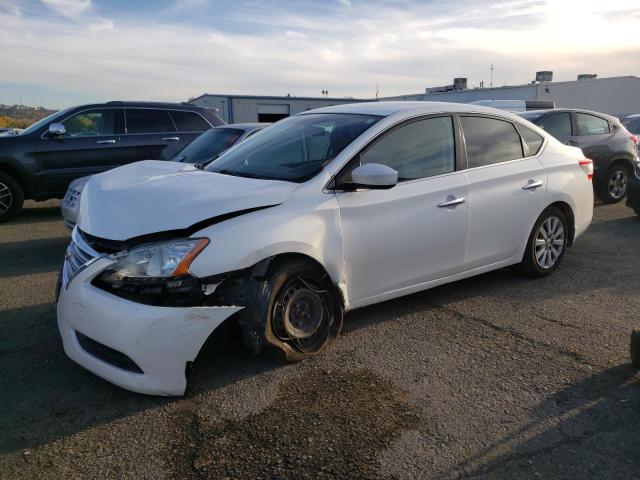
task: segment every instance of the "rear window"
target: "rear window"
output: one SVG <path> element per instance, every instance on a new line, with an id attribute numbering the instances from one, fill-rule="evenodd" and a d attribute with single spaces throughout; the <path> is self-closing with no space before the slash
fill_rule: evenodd
<path id="1" fill-rule="evenodd" d="M 529 149 L 529 155 L 533 156 L 538 154 L 542 146 L 544 139 L 541 135 L 526 127 L 522 125 L 518 125 L 518 127 L 523 137 L 523 138 Z"/>
<path id="2" fill-rule="evenodd" d="M 206 122 L 202 116 L 194 112 L 173 110 L 169 112 L 173 120 L 173 121 L 179 132 L 196 132 L 208 130 L 212 127 Z"/>
<path id="3" fill-rule="evenodd" d="M 167 111 L 159 109 L 126 109 L 125 113 L 126 117 L 127 134 L 156 133 L 172 133 L 176 131 L 172 121 Z"/>
<path id="4" fill-rule="evenodd" d="M 507 121 L 484 117 L 463 117 L 461 119 L 467 152 L 468 168 L 483 166 L 523 158 L 523 151 L 520 137 L 514 125 Z"/>
<path id="5" fill-rule="evenodd" d="M 610 126 L 608 121 L 602 118 L 593 115 L 581 113 L 577 113 L 577 120 L 580 135 L 601 135 L 610 133 Z"/>

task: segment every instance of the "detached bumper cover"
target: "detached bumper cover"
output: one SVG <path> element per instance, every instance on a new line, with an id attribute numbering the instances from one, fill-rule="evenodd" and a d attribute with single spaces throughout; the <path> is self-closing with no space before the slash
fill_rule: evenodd
<path id="1" fill-rule="evenodd" d="M 180 308 L 147 306 L 117 297 L 95 287 L 90 283 L 94 276 L 113 261 L 106 259 L 99 259 L 74 277 L 66 289 L 61 289 L 57 307 L 58 324 L 66 354 L 73 360 L 91 372 L 119 386 L 139 393 L 161 395 L 182 395 L 186 387 L 185 367 L 187 362 L 194 360 L 206 339 L 218 326 L 243 307 L 194 307 Z M 93 355 L 80 345 L 76 332 L 131 359 L 143 373 L 138 373 L 117 366 Z"/>

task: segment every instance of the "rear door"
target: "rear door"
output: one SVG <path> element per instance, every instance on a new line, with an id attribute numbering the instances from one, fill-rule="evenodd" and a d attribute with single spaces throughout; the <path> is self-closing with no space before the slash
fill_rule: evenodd
<path id="1" fill-rule="evenodd" d="M 177 130 L 169 113 L 166 109 L 156 108 L 125 108 L 126 134 L 122 136 L 121 141 L 126 148 L 126 163 L 130 163 L 143 160 L 167 160 L 173 157 L 184 145 L 181 135 Z"/>
<path id="2" fill-rule="evenodd" d="M 586 113 L 576 112 L 575 114 L 577 129 L 574 145 L 581 148 L 586 157 L 594 161 L 594 176 L 599 179 L 601 178 L 599 171 L 607 166 L 607 162 L 611 155 L 612 151 L 609 143 L 613 134 L 610 123 L 606 119 Z"/>
<path id="3" fill-rule="evenodd" d="M 501 118 L 478 115 L 468 116 L 460 116 L 465 143 L 468 170 L 467 175 L 469 183 L 468 205 L 469 211 L 469 236 L 467 246 L 467 262 L 469 270 L 512 259 L 520 253 L 528 238 L 532 227 L 543 207 L 547 178 L 544 168 L 535 155 L 531 156 L 528 146 L 523 143 L 518 131 L 512 122 Z"/>
<path id="4" fill-rule="evenodd" d="M 55 195 L 63 194 L 69 183 L 76 178 L 101 172 L 123 161 L 126 155 L 125 148 L 120 140 L 124 127 L 124 114 L 121 108 L 99 108 L 82 111 L 62 121 L 66 131 L 65 135 L 53 138 L 43 133 L 36 156 L 40 172 L 37 177 L 37 191 Z"/>

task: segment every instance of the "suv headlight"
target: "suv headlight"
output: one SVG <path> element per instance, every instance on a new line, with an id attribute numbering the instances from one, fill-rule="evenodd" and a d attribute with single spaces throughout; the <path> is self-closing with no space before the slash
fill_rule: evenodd
<path id="1" fill-rule="evenodd" d="M 131 250 L 122 258 L 102 272 L 93 282 L 94 285 L 122 297 L 142 303 L 153 305 L 181 305 L 197 303 L 202 293 L 200 281 L 189 273 L 189 266 L 195 258 L 209 243 L 208 239 L 180 239 L 167 242 L 144 245 Z"/>

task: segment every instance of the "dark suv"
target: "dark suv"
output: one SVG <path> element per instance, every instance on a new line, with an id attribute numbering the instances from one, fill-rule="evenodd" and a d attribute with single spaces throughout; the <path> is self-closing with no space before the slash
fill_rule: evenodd
<path id="1" fill-rule="evenodd" d="M 24 199 L 44 200 L 63 196 L 70 182 L 76 178 L 101 172 L 125 164 L 146 159 L 169 159 L 203 132 L 224 122 L 209 109 L 186 104 L 139 102 L 109 102 L 102 104 L 83 105 L 60 111 L 30 126 L 19 134 L 0 136 L 0 221 L 5 221 L 14 216 L 21 210 Z"/>
<path id="2" fill-rule="evenodd" d="M 637 153 L 637 137 L 628 132 L 617 118 L 604 114 L 585 110 L 567 109 L 555 109 L 524 112 L 518 114 L 535 124 L 564 143 L 581 148 L 586 157 L 592 160 L 594 164 L 594 187 L 597 198 L 606 203 L 617 203 L 625 197 L 634 167 Z"/>

